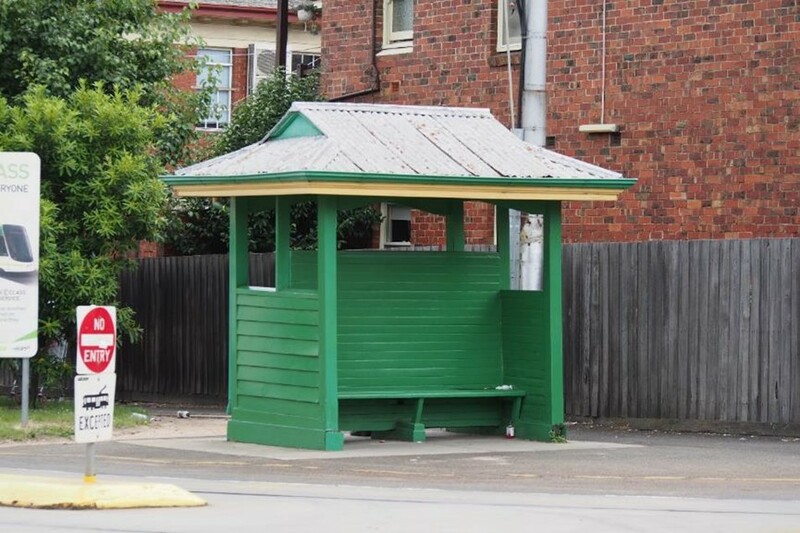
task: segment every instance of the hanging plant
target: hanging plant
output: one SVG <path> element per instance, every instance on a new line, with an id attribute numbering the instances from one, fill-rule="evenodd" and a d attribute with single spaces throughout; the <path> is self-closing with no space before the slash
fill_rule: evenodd
<path id="1" fill-rule="evenodd" d="M 321 14 L 321 8 L 315 4 L 311 2 L 307 2 L 296 5 L 296 11 L 298 19 L 302 22 L 307 22 L 313 20 Z"/>

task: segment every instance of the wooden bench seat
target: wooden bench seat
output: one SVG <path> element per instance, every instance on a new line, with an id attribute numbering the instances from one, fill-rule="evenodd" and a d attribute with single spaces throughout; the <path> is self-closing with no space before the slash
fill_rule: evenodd
<path id="1" fill-rule="evenodd" d="M 378 390 L 364 389 L 339 390 L 339 399 L 385 399 L 450 398 L 509 397 L 507 398 L 524 397 L 527 393 L 518 389 L 436 389 L 432 390 L 416 389 L 382 389 Z"/>
<path id="2" fill-rule="evenodd" d="M 525 391 L 517 389 L 498 389 L 494 388 L 478 389 L 422 389 L 416 388 L 402 389 L 398 388 L 372 389 L 362 389 L 343 389 L 339 391 L 339 400 L 410 400 L 415 402 L 414 411 L 410 420 L 398 420 L 394 430 L 387 432 L 373 432 L 373 437 L 386 438 L 394 438 L 418 442 L 425 441 L 425 427 L 422 421 L 425 404 L 425 400 L 448 399 L 459 399 L 496 398 L 512 400 L 511 415 L 507 423 L 513 425 L 518 420 Z"/>

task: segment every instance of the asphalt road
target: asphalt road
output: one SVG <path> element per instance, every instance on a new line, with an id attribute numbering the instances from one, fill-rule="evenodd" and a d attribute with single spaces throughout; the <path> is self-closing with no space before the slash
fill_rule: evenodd
<path id="1" fill-rule="evenodd" d="M 800 438 L 665 433 L 577 426 L 570 427 L 570 443 L 556 444 L 432 432 L 425 443 L 396 443 L 349 437 L 342 452 L 313 452 L 227 442 L 222 434 L 223 420 L 213 434 L 118 440 L 96 444 L 97 483 L 136 482 L 172 483 L 205 499 L 209 506 L 196 508 L 83 511 L 45 510 L 0 507 L 0 531 L 27 533 L 109 532 L 116 533 L 198 533 L 226 531 L 257 532 L 388 532 L 427 531 L 464 533 L 490 531 L 606 532 L 635 531 L 660 532 L 777 532 L 800 531 Z M 0 475 L 56 476 L 71 480 L 84 474 L 86 445 L 68 443 L 0 445 Z"/>
<path id="2" fill-rule="evenodd" d="M 91 511 L 37 510 L 0 507 L 0 529 L 16 533 L 56 533 L 81 532 L 130 533 L 207 533 L 224 531 L 281 533 L 286 532 L 377 532 L 392 533 L 419 532 L 449 532 L 458 533 L 520 531 L 575 532 L 694 532 L 723 531 L 727 533 L 797 531 L 800 526 L 800 511 L 795 502 L 754 500 L 702 500 L 683 498 L 596 496 L 484 491 L 390 488 L 224 481 L 182 480 L 183 485 L 208 500 L 208 507 Z"/>
<path id="3" fill-rule="evenodd" d="M 472 437 L 441 433 L 430 437 L 426 443 L 380 443 L 358 438 L 344 447 L 351 452 L 304 452 L 224 442 L 222 437 L 103 442 L 96 445 L 97 476 L 136 476 L 209 481 L 270 482 L 373 487 L 562 494 L 652 496 L 800 501 L 800 438 L 666 433 L 600 429 L 577 426 L 570 428 L 570 444 L 534 444 L 491 437 Z M 85 445 L 63 444 L 0 446 L 0 471 L 44 471 L 83 474 L 85 463 Z"/>

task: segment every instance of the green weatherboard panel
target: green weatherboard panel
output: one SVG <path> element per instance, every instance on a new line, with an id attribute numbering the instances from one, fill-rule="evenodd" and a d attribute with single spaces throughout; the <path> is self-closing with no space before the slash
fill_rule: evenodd
<path id="1" fill-rule="evenodd" d="M 228 430 L 228 437 L 238 441 L 324 449 L 326 436 L 324 430 L 322 408 L 320 401 L 319 314 L 316 294 L 309 291 L 287 291 L 280 293 L 238 289 L 235 324 L 236 337 L 236 400 Z"/>
<path id="2" fill-rule="evenodd" d="M 337 257 L 338 275 L 338 385 L 341 392 L 421 388 L 431 390 L 495 388 L 499 384 L 510 384 L 527 392 L 517 430 L 518 437 L 549 440 L 551 429 L 563 423 L 563 410 L 557 409 L 551 395 L 564 392 L 559 380 L 560 366 L 553 364 L 553 357 L 561 357 L 559 345 L 550 338 L 557 327 L 549 317 L 548 292 L 519 292 L 503 290 L 502 257 L 493 253 L 377 252 L 340 252 Z M 495 427 L 505 425 L 510 418 L 512 402 L 499 398 L 455 399 L 425 399 L 420 422 L 429 427 Z M 399 422 L 412 420 L 418 403 L 409 399 L 344 400 L 339 401 L 339 430 L 391 431 Z M 312 291 L 316 289 L 317 259 L 314 252 L 293 252 L 291 262 L 293 291 Z"/>
<path id="3" fill-rule="evenodd" d="M 291 286 L 293 289 L 317 291 L 317 257 L 315 252 L 299 251 L 291 251 Z"/>
<path id="4" fill-rule="evenodd" d="M 561 353 L 552 354 L 549 341 L 550 321 L 547 311 L 547 300 L 544 292 L 524 291 L 501 291 L 502 309 L 502 324 L 504 365 L 504 381 L 528 392 L 524 402 L 517 430 L 518 437 L 545 440 L 550 438 L 549 433 L 553 426 L 563 424 L 563 412 L 556 412 L 552 409 L 551 394 L 563 394 L 563 386 L 551 379 L 552 357 L 561 357 Z"/>
<path id="5" fill-rule="evenodd" d="M 490 253 L 390 252 L 339 252 L 338 353 L 339 389 L 424 387 L 429 389 L 446 388 L 493 388 L 501 384 L 502 374 L 499 286 L 499 256 Z M 313 278 L 308 271 L 315 264 L 314 253 L 293 253 L 292 282 L 310 289 Z"/>

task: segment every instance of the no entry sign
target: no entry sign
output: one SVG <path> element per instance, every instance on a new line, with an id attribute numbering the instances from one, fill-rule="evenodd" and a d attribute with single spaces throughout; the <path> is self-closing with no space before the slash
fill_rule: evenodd
<path id="1" fill-rule="evenodd" d="M 78 336 L 77 343 L 78 348 L 76 370 L 77 374 L 96 374 L 115 373 L 116 319 L 116 307 L 104 306 L 78 306 L 77 311 Z"/>

